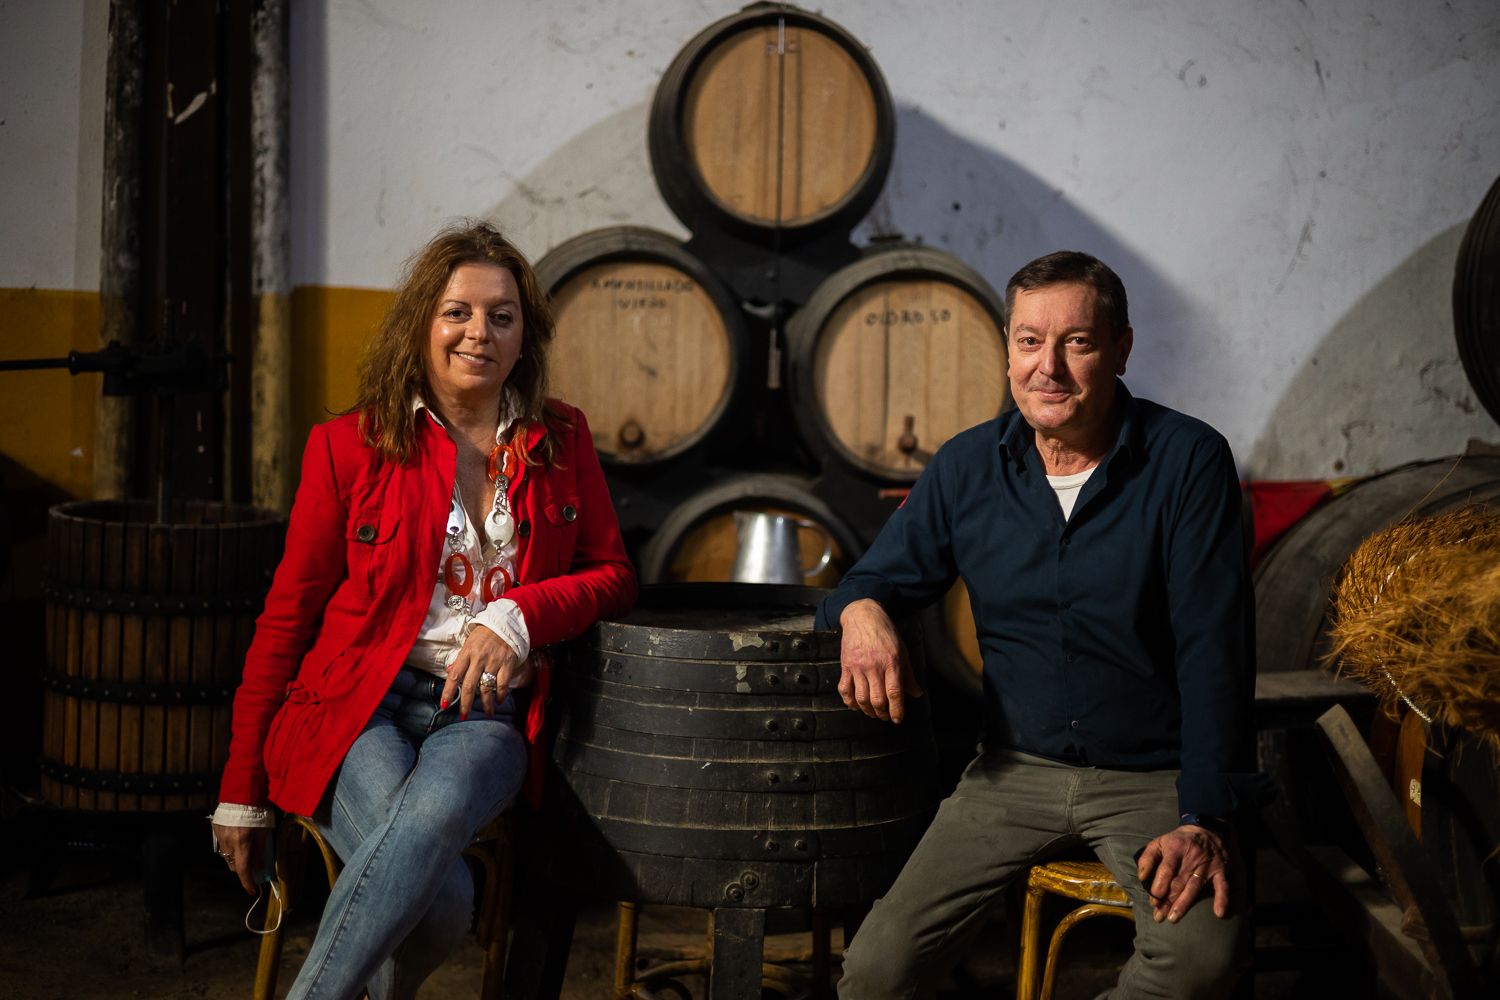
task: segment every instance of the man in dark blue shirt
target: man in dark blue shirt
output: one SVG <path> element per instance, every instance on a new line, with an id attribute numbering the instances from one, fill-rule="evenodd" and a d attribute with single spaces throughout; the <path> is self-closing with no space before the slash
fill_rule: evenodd
<path id="1" fill-rule="evenodd" d="M 1024 266 L 1008 283 L 1008 376 L 1016 409 L 956 436 L 939 451 L 869 551 L 820 607 L 820 624 L 843 627 L 841 692 L 850 708 L 899 724 L 905 698 L 921 695 L 890 620 L 937 600 L 961 576 L 969 590 L 983 661 L 986 729 L 981 749 L 887 896 L 878 902 L 846 953 L 840 996 L 859 999 L 928 996 L 1018 873 L 1071 844 L 1091 846 L 1131 896 L 1137 919 L 1137 951 L 1122 973 L 1115 996 L 1217 996 L 1225 994 L 1248 953 L 1239 866 L 1230 823 L 1245 781 L 1234 769 L 1250 706 L 1252 601 L 1240 528 L 1238 478 L 1226 440 L 1204 423 L 1131 395 L 1120 380 L 1133 343 L 1123 285 L 1107 266 L 1086 254 L 1059 251 Z"/>

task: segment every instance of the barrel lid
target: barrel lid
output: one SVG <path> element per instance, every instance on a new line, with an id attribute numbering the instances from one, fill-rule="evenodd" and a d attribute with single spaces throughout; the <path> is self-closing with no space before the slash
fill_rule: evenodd
<path id="1" fill-rule="evenodd" d="M 816 606 L 828 592 L 824 589 L 800 586 L 723 583 L 645 585 L 635 610 L 617 620 L 599 621 L 592 633 L 601 649 L 656 656 L 734 660 L 816 660 L 839 656 L 839 633 L 812 628 Z"/>

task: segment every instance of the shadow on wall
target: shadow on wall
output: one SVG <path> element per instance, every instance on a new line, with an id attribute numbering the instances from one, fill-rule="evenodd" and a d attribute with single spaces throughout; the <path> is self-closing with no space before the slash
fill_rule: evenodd
<path id="1" fill-rule="evenodd" d="M 1467 222 L 1441 232 L 1366 293 L 1330 331 L 1291 382 L 1252 449 L 1249 466 L 1254 478 L 1271 479 L 1364 476 L 1412 461 L 1429 459 L 1460 452 L 1469 438 L 1500 439 L 1500 432 L 1473 394 L 1458 357 L 1453 328 L 1451 293 L 1457 251 Z"/>
<path id="2" fill-rule="evenodd" d="M 881 196 L 850 237 L 861 247 L 876 237 L 900 236 L 948 251 L 976 269 L 1000 291 L 1014 270 L 1030 259 L 1059 248 L 1084 250 L 1099 257 L 1120 273 L 1130 295 L 1132 321 L 1138 334 L 1128 380 L 1133 392 L 1171 403 L 1173 379 L 1181 373 L 1181 352 L 1192 348 L 1196 324 L 1190 305 L 1145 260 L 1063 196 L 1057 187 L 999 153 L 962 137 L 917 108 L 897 106 L 894 161 Z M 593 229 L 624 224 L 651 226 L 685 238 L 686 232 L 663 202 L 653 179 L 647 145 L 649 102 L 620 111 L 559 145 L 549 157 L 524 177 L 511 177 L 513 190 L 486 213 L 536 259 L 567 239 Z M 1234 377 L 1226 365 L 1222 378 Z"/>

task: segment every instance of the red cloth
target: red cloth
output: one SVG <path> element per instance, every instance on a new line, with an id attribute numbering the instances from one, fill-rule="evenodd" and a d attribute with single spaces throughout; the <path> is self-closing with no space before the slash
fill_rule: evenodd
<path id="1" fill-rule="evenodd" d="M 1310 480 L 1290 480 L 1286 481 L 1252 481 L 1247 484 L 1253 516 L 1254 537 L 1250 559 L 1251 568 L 1256 567 L 1275 542 L 1294 525 L 1333 494 L 1340 481 Z"/>
<path id="2" fill-rule="evenodd" d="M 408 464 L 395 466 L 363 443 L 352 414 L 315 427 L 304 452 L 302 476 L 290 517 L 286 548 L 256 627 L 234 703 L 229 758 L 221 783 L 220 801 L 259 805 L 271 802 L 288 812 L 308 814 L 315 809 L 336 769 L 389 687 L 415 641 L 433 593 L 456 474 L 456 448 L 444 431 L 425 418 L 419 420 L 415 452 Z M 582 411 L 553 400 L 548 405 L 572 428 L 558 432 L 558 456 L 551 467 L 522 466 L 510 490 L 518 537 L 517 584 L 508 594 L 525 616 L 533 651 L 576 636 L 599 617 L 624 613 L 635 600 L 636 578 L 624 548 L 608 491 Z M 526 794 L 538 802 L 544 749 L 541 738 L 550 673 L 538 671 L 525 729 L 531 748 Z M 541 428 L 531 428 L 529 445 L 540 439 Z"/>

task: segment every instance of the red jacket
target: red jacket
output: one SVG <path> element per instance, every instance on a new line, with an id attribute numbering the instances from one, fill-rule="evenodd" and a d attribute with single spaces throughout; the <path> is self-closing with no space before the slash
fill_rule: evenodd
<path id="1" fill-rule="evenodd" d="M 288 812 L 311 814 L 335 771 L 381 700 L 413 645 L 432 598 L 456 474 L 456 448 L 445 432 L 426 417 L 418 419 L 414 455 L 404 466 L 391 463 L 362 441 L 352 413 L 314 428 L 304 453 L 302 475 L 290 517 L 286 548 L 257 624 L 234 703 L 229 757 L 220 788 L 220 801 L 259 805 L 271 802 Z M 560 432 L 553 466 L 521 466 L 509 491 L 517 528 L 517 585 L 506 593 L 523 611 L 533 651 L 576 636 L 598 618 L 628 611 L 636 595 L 636 582 L 583 413 L 565 404 L 549 400 L 549 407 L 573 426 Z M 525 732 L 533 747 L 529 792 L 535 797 L 543 754 L 534 747 L 541 732 L 549 675 L 545 668 L 536 675 Z M 531 428 L 529 444 L 540 439 L 540 428 Z"/>

